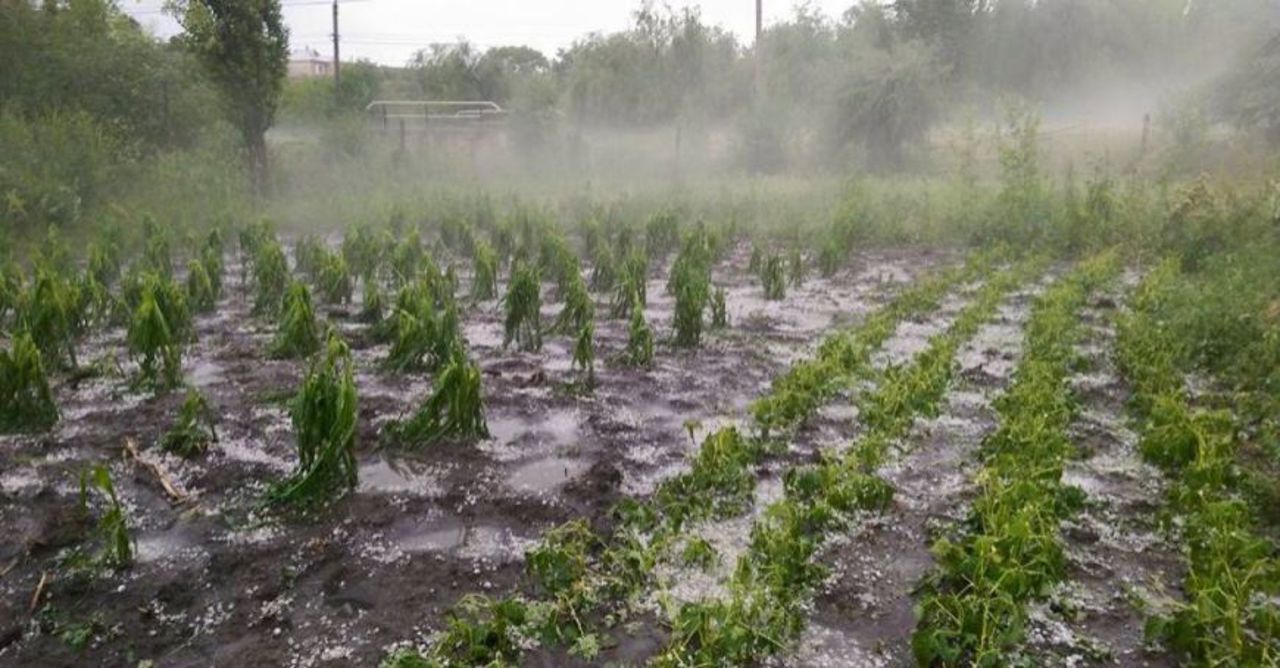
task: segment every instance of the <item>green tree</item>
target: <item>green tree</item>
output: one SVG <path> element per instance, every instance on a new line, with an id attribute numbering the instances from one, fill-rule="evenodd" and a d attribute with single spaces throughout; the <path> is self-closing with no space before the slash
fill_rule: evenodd
<path id="1" fill-rule="evenodd" d="M 254 190 L 261 196 L 269 190 L 268 154 L 265 133 L 272 126 L 283 88 L 287 67 L 288 33 L 282 18 L 279 0 L 169 0 L 169 9 L 179 20 L 185 31 L 180 41 L 200 59 L 221 92 L 230 118 L 241 134 Z"/>

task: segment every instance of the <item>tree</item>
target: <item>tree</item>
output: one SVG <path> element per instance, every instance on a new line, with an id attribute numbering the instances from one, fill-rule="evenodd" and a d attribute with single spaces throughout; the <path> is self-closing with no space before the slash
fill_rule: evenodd
<path id="1" fill-rule="evenodd" d="M 273 123 L 287 71 L 288 34 L 283 22 L 279 0 L 170 0 L 168 7 L 185 29 L 181 42 L 196 55 L 222 93 L 230 119 L 240 132 L 246 153 L 253 188 L 259 196 L 269 191 L 268 155 L 265 134 Z"/>
<path id="2" fill-rule="evenodd" d="M 1277 34 L 1218 83 L 1214 98 L 1216 114 L 1242 129 L 1260 131 L 1272 147 L 1280 147 L 1280 34 Z"/>
<path id="3" fill-rule="evenodd" d="M 930 48 L 915 40 L 897 44 L 892 50 L 862 49 L 859 57 L 851 60 L 836 96 L 833 147 L 843 147 L 853 141 L 861 145 L 874 168 L 893 169 L 902 166 L 904 146 L 921 139 L 938 117 L 941 76 Z"/>

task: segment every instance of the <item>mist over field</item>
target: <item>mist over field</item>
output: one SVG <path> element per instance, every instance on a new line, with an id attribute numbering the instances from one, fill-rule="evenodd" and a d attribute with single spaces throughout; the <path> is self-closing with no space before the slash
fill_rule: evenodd
<path id="1" fill-rule="evenodd" d="M 752 2 L 664 3 L 417 3 L 377 0 L 0 0 L 0 537 L 0 666 L 503 668 L 510 666 L 760 668 L 1277 668 L 1280 658 L 1280 9 L 1276 0 L 912 0 L 769 4 L 756 35 Z M 326 37 L 302 12 L 332 13 L 344 58 L 304 48 Z M 582 27 L 570 40 L 494 41 L 494 34 L 536 34 L 554 23 Z M 473 25 L 454 41 L 418 39 L 468 17 Z M 404 50 L 405 62 L 348 57 Z"/>

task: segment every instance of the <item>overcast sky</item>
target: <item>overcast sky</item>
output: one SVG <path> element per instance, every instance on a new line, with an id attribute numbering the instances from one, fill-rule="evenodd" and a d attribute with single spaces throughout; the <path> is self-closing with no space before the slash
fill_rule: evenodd
<path id="1" fill-rule="evenodd" d="M 344 60 L 364 58 L 391 65 L 404 64 L 415 50 L 434 42 L 451 42 L 463 37 L 484 48 L 497 45 L 528 45 L 550 56 L 590 32 L 614 32 L 627 28 L 640 0 L 340 0 L 341 53 Z M 291 49 L 310 47 L 331 54 L 331 4 L 325 0 L 282 0 L 286 22 L 291 32 Z M 703 21 L 731 29 L 743 43 L 750 43 L 754 32 L 754 0 L 670 0 L 671 7 L 701 6 Z M 160 12 L 163 0 L 118 0 L 122 9 L 165 38 L 179 30 L 173 20 Z M 766 24 L 791 16 L 798 0 L 764 0 Z M 856 0 L 814 0 L 809 4 L 835 19 Z"/>

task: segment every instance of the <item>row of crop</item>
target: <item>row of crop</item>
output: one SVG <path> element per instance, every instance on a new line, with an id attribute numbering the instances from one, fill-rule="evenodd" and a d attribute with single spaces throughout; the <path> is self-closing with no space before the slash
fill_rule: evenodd
<path id="1" fill-rule="evenodd" d="M 1080 335 L 1078 313 L 1091 291 L 1111 278 L 1119 267 L 1116 253 L 1105 253 L 1088 260 L 1037 299 L 1025 329 L 1024 355 L 1009 390 L 996 402 L 1001 424 L 981 445 L 983 467 L 974 479 L 980 491 L 967 519 L 951 538 L 941 538 L 932 548 L 939 565 L 923 584 L 912 650 L 921 665 L 1005 666 L 1012 661 L 1009 655 L 1023 640 L 1027 606 L 1064 577 L 1065 559 L 1058 533 L 1061 520 L 1080 505 L 1081 492 L 1061 482 L 1062 467 L 1074 448 L 1066 432 L 1075 408 L 1065 381 L 1072 368 L 1073 345 Z"/>
<path id="2" fill-rule="evenodd" d="M 660 560 L 669 559 L 685 525 L 698 519 L 731 517 L 746 511 L 752 503 L 756 481 L 754 467 L 776 444 L 777 422 L 758 422 L 759 435 L 746 435 L 731 426 L 706 436 L 687 471 L 662 483 L 648 501 L 625 499 L 613 509 L 614 525 L 607 536 L 597 536 L 584 521 L 574 521 L 547 532 L 540 543 L 527 553 L 527 567 L 531 580 L 531 596 L 514 595 L 497 601 L 478 596 L 468 597 L 450 612 L 446 627 L 427 651 L 408 648 L 391 653 L 383 665 L 398 668 L 425 666 L 469 666 L 518 661 L 529 641 L 568 646 L 573 653 L 591 658 L 599 651 L 601 640 L 592 622 L 618 623 L 633 613 L 632 605 L 653 583 L 653 573 Z M 787 424 L 796 425 L 813 412 L 840 381 L 867 374 L 871 355 L 903 319 L 932 310 L 950 287 L 985 274 L 994 258 L 983 256 L 919 282 L 858 326 L 828 336 L 814 359 L 797 362 L 786 376 L 812 378 L 813 382 L 780 381 L 760 404 L 779 404 L 779 394 L 809 394 L 792 403 L 807 407 L 792 413 Z"/>
<path id="3" fill-rule="evenodd" d="M 1132 407 L 1141 432 L 1140 451 L 1146 460 L 1162 469 L 1170 480 L 1169 511 L 1180 518 L 1188 566 L 1183 588 L 1184 599 L 1174 603 L 1170 612 L 1150 618 L 1148 636 L 1161 640 L 1194 665 L 1262 667 L 1280 664 L 1280 562 L 1275 544 L 1259 534 L 1251 508 L 1239 494 L 1242 472 L 1236 462 L 1240 439 L 1233 414 L 1223 410 L 1195 409 L 1177 360 L 1186 332 L 1173 328 L 1159 313 L 1183 285 L 1177 262 L 1164 262 L 1148 274 L 1135 293 L 1130 311 L 1119 322 L 1117 348 L 1119 362 L 1135 393 Z"/>
<path id="4" fill-rule="evenodd" d="M 909 364 L 888 369 L 877 388 L 859 401 L 867 431 L 842 454 L 827 453 L 820 464 L 790 469 L 784 476 L 784 498 L 770 506 L 753 528 L 748 552 L 741 557 L 730 580 L 728 599 L 687 603 L 673 613 L 671 639 L 655 662 L 661 666 L 722 665 L 748 665 L 785 650 L 804 628 L 808 603 L 815 588 L 825 576 L 825 569 L 813 559 L 829 534 L 847 525 L 858 512 L 887 509 L 895 490 L 875 473 L 890 453 L 891 446 L 905 436 L 917 416 L 934 414 L 953 378 L 955 353 L 996 311 L 1005 294 L 1038 272 L 1044 263 L 1038 258 L 1024 261 L 988 280 L 945 331 L 931 339 L 929 347 Z"/>

